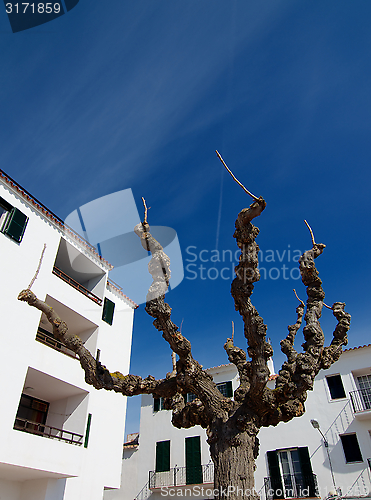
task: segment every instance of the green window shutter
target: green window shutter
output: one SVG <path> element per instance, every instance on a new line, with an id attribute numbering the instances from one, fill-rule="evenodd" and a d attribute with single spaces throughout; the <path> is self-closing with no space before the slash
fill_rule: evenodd
<path id="1" fill-rule="evenodd" d="M 224 384 L 226 384 L 226 396 L 229 397 L 233 397 L 233 394 L 232 381 L 228 381 Z"/>
<path id="2" fill-rule="evenodd" d="M 154 412 L 156 412 L 160 411 L 160 398 L 155 398 L 154 401 Z"/>
<path id="3" fill-rule="evenodd" d="M 84 443 L 84 447 L 87 448 L 88 446 L 90 432 L 91 424 L 92 415 L 90 412 L 88 415 L 86 430 Z"/>
<path id="4" fill-rule="evenodd" d="M 106 298 L 104 300 L 104 304 L 102 316 L 103 321 L 104 321 L 110 325 L 112 325 L 115 306 L 115 303 L 110 300 Z"/>
<path id="5" fill-rule="evenodd" d="M 156 443 L 156 460 L 155 471 L 159 472 L 170 471 L 170 441 L 162 441 Z"/>
<path id="6" fill-rule="evenodd" d="M 203 483 L 203 478 L 201 462 L 200 436 L 193 437 L 185 438 L 186 469 L 186 484 L 198 484 Z"/>
<path id="7" fill-rule="evenodd" d="M 307 447 L 298 448 L 299 459 L 303 476 L 303 482 L 305 488 L 309 489 L 309 497 L 313 497 L 317 496 L 316 491 L 315 479 L 313 473 L 310 459 L 309 452 Z"/>
<path id="8" fill-rule="evenodd" d="M 270 482 L 271 489 L 273 490 L 273 499 L 279 499 L 284 498 L 284 494 L 283 487 L 280 470 L 279 463 L 278 455 L 276 450 L 267 452 L 267 457 L 269 470 Z"/>
<path id="9" fill-rule="evenodd" d="M 26 226 L 28 221 L 28 217 L 19 210 L 17 208 L 13 207 L 9 214 L 8 219 L 4 228 L 3 232 L 14 240 L 19 243 L 22 240 Z"/>

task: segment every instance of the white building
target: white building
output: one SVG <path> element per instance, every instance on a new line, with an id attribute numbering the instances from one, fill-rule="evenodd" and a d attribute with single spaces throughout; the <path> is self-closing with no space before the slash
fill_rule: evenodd
<path id="1" fill-rule="evenodd" d="M 323 498 L 331 491 L 337 490 L 344 497 L 371 496 L 371 363 L 371 345 L 345 350 L 340 359 L 327 370 L 321 371 L 316 378 L 313 391 L 308 393 L 308 398 L 305 404 L 306 412 L 303 416 L 277 426 L 264 429 L 260 432 L 260 454 L 257 461 L 256 488 L 264 490 L 264 478 L 266 478 L 267 499 L 278 498 L 270 489 L 284 490 L 282 495 L 298 497 L 303 486 Z M 311 424 L 311 419 L 318 423 L 320 428 L 316 429 Z M 306 460 L 308 448 L 309 462 Z M 315 475 L 312 481 L 311 474 Z"/>
<path id="2" fill-rule="evenodd" d="M 0 365 L 1 395 L 0 440 L 0 498 L 6 500 L 101 500 L 105 489 L 120 487 L 122 447 L 126 407 L 126 398 L 104 390 L 98 391 L 85 383 L 83 370 L 72 352 L 52 337 L 50 324 L 39 311 L 17 300 L 18 293 L 27 287 L 36 271 L 44 244 L 46 248 L 39 274 L 32 289 L 39 298 L 46 301 L 82 340 L 94 356 L 100 350 L 100 361 L 113 371 L 118 370 L 128 373 L 130 356 L 133 315 L 136 305 L 125 296 L 120 289 L 107 280 L 110 264 L 102 259 L 91 245 L 65 226 L 62 221 L 0 170 L 0 237 L 2 286 L 0 291 L 2 359 Z"/>
<path id="3" fill-rule="evenodd" d="M 344 497 L 371 496 L 370 466 L 371 448 L 371 345 L 346 350 L 338 361 L 329 369 L 321 372 L 316 379 L 313 392 L 309 392 L 304 415 L 287 423 L 281 423 L 276 427 L 262 428 L 259 434 L 260 448 L 255 477 L 256 488 L 262 499 L 271 500 L 275 498 L 302 498 L 325 497 L 336 489 Z M 197 427 L 178 430 L 171 425 L 171 411 L 161 410 L 161 401 L 157 401 L 145 394 L 142 398 L 139 444 L 124 445 L 122 489 L 105 493 L 105 500 L 157 500 L 166 496 L 192 496 L 196 498 L 212 498 L 213 466 L 211 462 L 204 429 Z M 224 392 L 230 382 L 234 391 L 239 386 L 236 368 L 230 364 L 208 369 Z M 313 419 L 320 425 L 319 431 L 310 424 Z M 275 375 L 272 375 L 268 386 L 273 387 Z"/>

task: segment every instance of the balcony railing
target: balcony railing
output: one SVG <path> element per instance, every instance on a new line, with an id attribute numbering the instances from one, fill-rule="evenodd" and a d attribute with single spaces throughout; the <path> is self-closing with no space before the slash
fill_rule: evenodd
<path id="1" fill-rule="evenodd" d="M 208 463 L 210 464 L 191 467 L 177 467 L 173 468 L 168 471 L 161 472 L 151 471 L 149 473 L 149 489 L 158 488 L 165 486 L 169 487 L 193 484 L 213 483 L 214 479 L 214 467 L 213 463 Z"/>
<path id="2" fill-rule="evenodd" d="M 354 413 L 357 413 L 366 411 L 371 410 L 371 389 L 362 389 L 358 391 L 351 391 L 350 394 L 351 401 Z"/>
<path id="3" fill-rule="evenodd" d="M 61 440 L 69 444 L 82 445 L 83 441 L 83 435 L 50 426 L 43 424 L 23 419 L 16 418 L 14 426 L 14 429 L 38 435 L 45 437 L 54 439 Z"/>
<path id="4" fill-rule="evenodd" d="M 102 299 L 97 296 L 93 293 L 85 288 L 84 286 L 79 283 L 62 271 L 56 267 L 54 266 L 52 272 L 61 279 L 82 293 L 90 299 L 97 303 L 97 304 L 101 306 L 102 304 Z"/>
<path id="5" fill-rule="evenodd" d="M 285 498 L 297 498 L 320 497 L 319 492 L 316 474 L 306 475 L 299 473 L 293 475 L 289 474 L 285 474 L 281 477 L 272 478 L 268 477 L 264 478 L 264 481 L 266 500 L 280 499 Z"/>
<path id="6" fill-rule="evenodd" d="M 41 343 L 58 351 L 66 355 L 75 359 L 79 359 L 78 358 L 77 354 L 72 351 L 66 346 L 61 342 L 52 337 L 50 333 L 43 329 L 39 327 L 36 336 L 36 340 Z"/>

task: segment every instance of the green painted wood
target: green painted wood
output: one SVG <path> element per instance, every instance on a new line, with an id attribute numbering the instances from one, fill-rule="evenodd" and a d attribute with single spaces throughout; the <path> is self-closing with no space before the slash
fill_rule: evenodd
<path id="1" fill-rule="evenodd" d="M 198 484 L 203 483 L 202 469 L 201 462 L 201 457 L 200 436 L 193 437 L 185 438 L 186 469 L 186 484 Z"/>
<path id="2" fill-rule="evenodd" d="M 155 471 L 159 472 L 170 471 L 170 441 L 162 441 L 156 443 L 156 460 Z"/>
<path id="3" fill-rule="evenodd" d="M 84 447 L 87 448 L 88 446 L 89 439 L 91 426 L 92 415 L 90 412 L 88 415 L 86 430 L 84 443 Z"/>
<path id="4" fill-rule="evenodd" d="M 14 240 L 19 243 L 22 240 L 28 220 L 28 217 L 19 210 L 17 208 L 13 207 L 9 215 L 4 228 L 3 232 Z"/>
<path id="5" fill-rule="evenodd" d="M 273 491 L 273 499 L 279 499 L 284 498 L 283 484 L 282 482 L 278 454 L 276 450 L 268 451 L 267 454 L 268 463 L 271 488 Z"/>
<path id="6" fill-rule="evenodd" d="M 104 300 L 104 304 L 102 316 L 103 321 L 104 321 L 110 325 L 112 325 L 113 321 L 114 311 L 115 307 L 115 303 L 110 300 L 106 298 Z"/>

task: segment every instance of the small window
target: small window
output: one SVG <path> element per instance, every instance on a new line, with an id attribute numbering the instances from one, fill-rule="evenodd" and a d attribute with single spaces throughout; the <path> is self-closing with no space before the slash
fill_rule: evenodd
<path id="1" fill-rule="evenodd" d="M 45 401 L 34 398 L 22 393 L 14 425 L 14 429 L 34 433 L 43 434 L 44 430 L 43 424 L 45 424 L 49 407 L 49 403 Z"/>
<path id="2" fill-rule="evenodd" d="M 233 395 L 232 381 L 226 381 L 228 382 L 220 383 L 216 384 L 216 386 L 222 395 L 226 397 L 232 397 Z"/>
<path id="3" fill-rule="evenodd" d="M 162 441 L 156 443 L 156 458 L 155 471 L 159 472 L 170 471 L 170 441 Z"/>
<path id="4" fill-rule="evenodd" d="M 1 230 L 4 225 L 5 221 L 9 213 L 12 209 L 13 208 L 7 201 L 0 197 L 0 228 Z"/>
<path id="5" fill-rule="evenodd" d="M 184 402 L 191 402 L 195 400 L 196 399 L 196 395 L 192 393 L 187 393 L 186 396 L 185 400 L 187 400 Z"/>
<path id="6" fill-rule="evenodd" d="M 362 462 L 363 460 L 359 446 L 356 434 L 352 433 L 353 434 L 346 434 L 340 436 L 345 456 L 346 462 L 349 463 L 358 462 Z"/>
<path id="7" fill-rule="evenodd" d="M 164 398 L 160 397 L 162 398 L 154 398 L 154 412 L 159 412 L 157 411 L 165 410 L 164 405 Z"/>
<path id="8" fill-rule="evenodd" d="M 102 316 L 103 321 L 104 321 L 110 325 L 112 325 L 115 306 L 115 303 L 110 300 L 106 298 L 104 300 L 104 304 Z"/>
<path id="9" fill-rule="evenodd" d="M 330 393 L 331 397 L 331 399 L 341 399 L 346 397 L 341 377 L 340 375 L 332 375 L 334 376 L 330 376 L 326 377 L 326 379 Z"/>
<path id="10" fill-rule="evenodd" d="M 0 227 L 1 231 L 15 241 L 19 243 L 22 239 L 28 222 L 28 217 L 22 212 L 16 208 L 11 206 L 7 201 L 0 197 Z"/>

